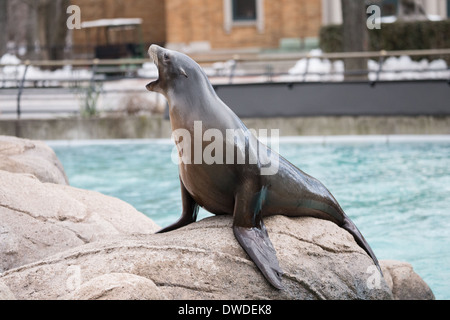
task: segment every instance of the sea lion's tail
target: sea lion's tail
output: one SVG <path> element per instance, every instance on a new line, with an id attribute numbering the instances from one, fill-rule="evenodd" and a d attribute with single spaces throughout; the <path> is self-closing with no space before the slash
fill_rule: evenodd
<path id="1" fill-rule="evenodd" d="M 360 247 L 364 249 L 373 260 L 379 271 L 382 276 L 383 274 L 381 268 L 377 259 L 374 253 L 369 245 L 361 233 L 353 222 L 346 216 L 345 215 L 344 221 L 341 227 L 346 230 L 351 234 L 352 234 L 354 238 Z"/>

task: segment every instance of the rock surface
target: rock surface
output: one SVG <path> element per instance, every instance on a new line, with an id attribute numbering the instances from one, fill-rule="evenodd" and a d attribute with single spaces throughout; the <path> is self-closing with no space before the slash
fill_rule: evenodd
<path id="1" fill-rule="evenodd" d="M 387 282 L 396 300 L 434 300 L 435 296 L 430 288 L 418 274 L 414 272 L 413 267 L 409 263 L 392 260 L 385 260 L 380 262 L 384 274 Z"/>
<path id="2" fill-rule="evenodd" d="M 60 162 L 53 150 L 44 143 L 39 141 L 33 141 L 25 139 L 21 139 L 14 137 L 4 136 L 0 136 L 0 170 L 16 173 L 28 173 L 33 175 L 41 181 L 44 182 L 67 185 L 69 184 L 68 179 Z"/>
<path id="3" fill-rule="evenodd" d="M 377 288 L 369 288 L 367 282 L 372 273 L 366 271 L 372 264 L 371 260 L 346 231 L 329 222 L 311 218 L 291 218 L 277 216 L 265 220 L 268 230 L 284 272 L 283 280 L 286 290 L 278 291 L 270 286 L 233 237 L 231 217 L 212 217 L 170 233 L 130 237 L 123 236 L 112 239 L 94 242 L 71 249 L 37 262 L 6 272 L 1 279 L 18 299 L 62 299 L 96 297 L 98 294 L 86 295 L 85 291 L 102 292 L 98 287 L 101 282 L 93 280 L 113 273 L 128 274 L 148 279 L 158 287 L 142 285 L 139 297 L 146 297 L 150 294 L 169 299 L 391 299 L 392 295 L 388 285 L 382 280 Z"/>
<path id="4" fill-rule="evenodd" d="M 0 274 L 0 299 L 191 299 L 434 299 L 433 294 L 424 281 L 414 272 L 409 264 L 396 261 L 380 261 L 385 278 L 377 277 L 372 261 L 356 243 L 349 233 L 330 222 L 312 218 L 291 218 L 276 216 L 264 220 L 284 273 L 283 280 L 285 290 L 279 291 L 270 286 L 237 242 L 232 231 L 232 218 L 224 216 L 208 218 L 170 233 L 152 234 L 159 229 L 154 222 L 122 201 L 93 192 L 73 188 L 62 183 L 45 183 L 41 169 L 17 170 L 15 162 L 10 172 L 0 171 Z M 10 144 L 8 148 L 0 147 L 0 157 L 33 149 L 22 145 L 39 145 L 35 142 L 6 139 Z M 41 156 L 52 160 L 52 150 L 48 153 Z M 9 170 L 5 164 L 2 170 Z"/>
<path id="5" fill-rule="evenodd" d="M 165 298 L 154 282 L 146 278 L 132 274 L 126 273 L 110 273 L 94 278 L 77 288 L 69 298 L 72 300 L 160 300 Z"/>
<path id="6" fill-rule="evenodd" d="M 68 186 L 49 183 L 43 183 L 31 175 L 0 171 L 0 272 L 29 263 L 34 262 L 58 252 L 111 236 L 153 233 L 160 228 L 151 220 L 128 204 L 118 199 L 106 196 L 99 193 L 78 189 Z"/>
<path id="7" fill-rule="evenodd" d="M 0 300 L 16 300 L 16 298 L 9 288 L 9 287 L 5 285 L 1 279 L 0 280 Z"/>

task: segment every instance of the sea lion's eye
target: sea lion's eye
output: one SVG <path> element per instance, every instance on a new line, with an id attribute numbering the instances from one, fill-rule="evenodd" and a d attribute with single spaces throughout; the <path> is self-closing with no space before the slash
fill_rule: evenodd
<path id="1" fill-rule="evenodd" d="M 163 58 L 164 58 L 164 62 L 165 60 L 166 62 L 170 60 L 169 54 L 168 53 L 164 53 Z"/>

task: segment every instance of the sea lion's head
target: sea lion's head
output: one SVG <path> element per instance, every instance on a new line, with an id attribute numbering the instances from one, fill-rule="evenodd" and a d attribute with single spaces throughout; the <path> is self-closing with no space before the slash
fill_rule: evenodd
<path id="1" fill-rule="evenodd" d="M 153 44 L 149 48 L 148 52 L 158 69 L 159 77 L 157 80 L 146 85 L 147 90 L 161 93 L 166 95 L 169 88 L 173 88 L 182 81 L 187 81 L 189 70 L 196 65 L 192 59 L 181 53 L 171 50 L 169 50 Z"/>

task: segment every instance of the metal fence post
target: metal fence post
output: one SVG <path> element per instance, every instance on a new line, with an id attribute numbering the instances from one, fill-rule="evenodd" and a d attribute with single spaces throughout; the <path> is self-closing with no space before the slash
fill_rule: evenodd
<path id="1" fill-rule="evenodd" d="M 309 53 L 306 57 L 306 61 L 305 70 L 303 74 L 303 82 L 306 82 L 309 69 L 310 60 L 311 56 Z"/>
<path id="2" fill-rule="evenodd" d="M 385 58 L 387 54 L 388 53 L 384 50 L 382 50 L 380 51 L 379 62 L 379 67 L 376 73 L 376 78 L 371 84 L 371 86 L 373 86 L 379 81 L 380 75 L 380 74 L 382 71 L 383 66 Z"/>
<path id="3" fill-rule="evenodd" d="M 232 64 L 229 76 L 229 84 L 232 84 L 233 82 L 233 80 L 237 64 L 237 60 L 238 58 L 236 55 L 234 58 L 233 56 Z"/>
<path id="4" fill-rule="evenodd" d="M 27 72 L 30 65 L 30 61 L 28 60 L 26 61 L 25 62 L 25 69 L 20 84 L 17 99 L 17 119 L 20 119 L 21 113 L 21 97 L 23 92 L 26 75 Z"/>
<path id="5" fill-rule="evenodd" d="M 380 60 L 378 62 L 379 64 L 377 74 L 377 79 L 374 81 L 378 82 L 380 79 L 380 74 L 383 70 L 383 65 L 385 57 L 386 59 L 386 54 L 387 54 L 386 50 L 381 50 L 380 53 Z"/>

